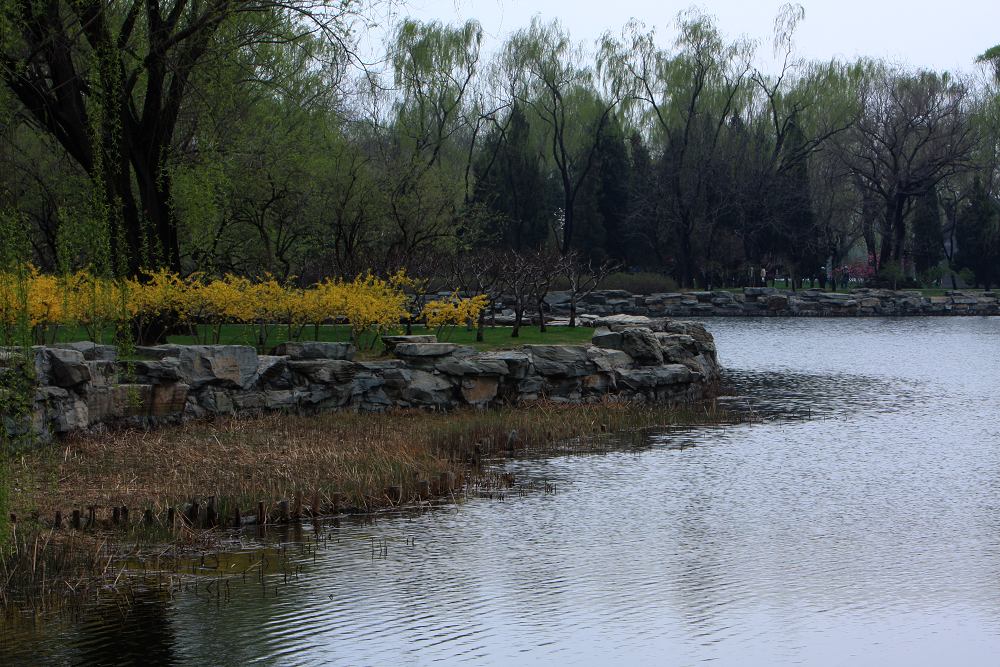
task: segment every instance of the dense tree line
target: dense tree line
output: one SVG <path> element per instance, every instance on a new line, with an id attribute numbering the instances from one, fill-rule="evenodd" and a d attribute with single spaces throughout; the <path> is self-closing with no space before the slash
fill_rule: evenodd
<path id="1" fill-rule="evenodd" d="M 353 41 L 365 28 L 368 7 L 354 2 L 227 0 L 0 0 L 0 209 L 8 227 L 21 226 L 37 266 L 54 272 L 87 265 L 100 272 L 133 275 L 143 267 L 315 280 L 406 268 L 416 276 L 442 276 L 484 291 L 498 289 L 496 258 L 526 277 L 530 258 L 580 282 L 582 265 L 600 274 L 612 265 L 667 273 L 681 285 L 701 287 L 758 282 L 760 268 L 795 280 L 842 278 L 841 268 L 859 260 L 884 278 L 932 283 L 952 272 L 989 287 L 1000 279 L 1000 52 L 993 48 L 966 74 L 916 70 L 877 60 L 806 62 L 795 55 L 794 34 L 804 12 L 789 4 L 775 20 L 773 72 L 759 69 L 758 43 L 725 38 L 708 15 L 686 11 L 663 37 L 635 20 L 592 45 L 576 44 L 558 23 L 535 20 L 487 55 L 480 26 L 402 21 L 395 29 L 382 67 L 367 65 L 357 55 Z"/>

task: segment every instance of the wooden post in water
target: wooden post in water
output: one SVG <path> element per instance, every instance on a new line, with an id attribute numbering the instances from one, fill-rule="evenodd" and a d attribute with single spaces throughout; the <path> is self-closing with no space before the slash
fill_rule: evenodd
<path id="1" fill-rule="evenodd" d="M 81 526 L 81 513 L 80 509 L 72 509 L 71 527 L 75 530 L 80 530 Z"/>
<path id="2" fill-rule="evenodd" d="M 88 517 L 87 528 L 94 529 L 96 525 L 96 506 L 92 505 L 88 507 Z"/>
<path id="3" fill-rule="evenodd" d="M 289 523 L 289 501 L 282 499 L 284 500 L 279 501 L 279 521 L 282 523 Z"/>
<path id="4" fill-rule="evenodd" d="M 264 502 L 259 500 L 257 510 L 257 526 L 263 526 L 266 522 L 266 516 Z"/>
<path id="5" fill-rule="evenodd" d="M 124 504 L 121 508 L 121 521 L 123 525 L 127 528 L 129 523 L 129 509 Z"/>
<path id="6" fill-rule="evenodd" d="M 170 529 L 172 532 L 176 527 L 176 509 L 172 506 L 168 508 L 168 517 L 167 522 Z"/>
<path id="7" fill-rule="evenodd" d="M 57 510 L 54 517 L 53 528 L 57 530 L 62 528 L 63 518 L 62 520 L 62 515 L 61 511 Z"/>
<path id="8" fill-rule="evenodd" d="M 217 525 L 217 513 L 215 505 L 216 500 L 214 496 L 209 497 L 206 512 L 206 525 L 213 528 Z"/>
<path id="9" fill-rule="evenodd" d="M 196 526 L 200 510 L 200 505 L 198 501 L 193 501 L 190 506 L 186 515 L 187 523 L 191 526 Z"/>
<path id="10" fill-rule="evenodd" d="M 116 506 L 112 508 L 112 525 L 117 526 L 120 522 L 120 508 Z"/>
<path id="11" fill-rule="evenodd" d="M 144 512 L 143 521 L 144 525 L 149 526 L 153 525 L 153 514 L 151 509 L 147 508 Z"/>
<path id="12" fill-rule="evenodd" d="M 233 528 L 241 528 L 242 522 L 241 511 L 237 505 L 234 510 L 233 523 Z"/>
<path id="13" fill-rule="evenodd" d="M 444 495 L 450 493 L 455 489 L 455 474 L 449 471 L 440 473 L 439 480 L 441 491 Z"/>

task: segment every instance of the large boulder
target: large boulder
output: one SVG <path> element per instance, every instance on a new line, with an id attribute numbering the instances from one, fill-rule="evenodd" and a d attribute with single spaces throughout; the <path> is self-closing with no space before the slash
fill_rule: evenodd
<path id="1" fill-rule="evenodd" d="M 675 363 L 661 366 L 632 369 L 623 369 L 616 372 L 617 381 L 620 386 L 624 386 L 634 391 L 643 392 L 656 389 L 660 387 L 687 382 L 692 378 L 692 371 L 686 366 Z"/>
<path id="2" fill-rule="evenodd" d="M 663 363 L 663 353 L 655 334 L 650 328 L 630 328 L 622 331 L 621 350 L 627 354 L 638 364 L 644 366 L 655 366 Z"/>
<path id="3" fill-rule="evenodd" d="M 633 359 L 623 351 L 615 349 L 607 349 L 596 347 L 592 347 L 587 349 L 588 358 L 594 363 L 598 370 L 605 372 L 612 372 L 620 368 L 631 368 L 633 365 Z"/>
<path id="4" fill-rule="evenodd" d="M 764 302 L 768 311 L 775 312 L 786 310 L 789 306 L 789 297 L 781 294 L 771 294 L 759 300 Z"/>
<path id="5" fill-rule="evenodd" d="M 460 357 L 449 355 L 435 362 L 434 368 L 440 372 L 448 375 L 465 376 L 504 376 L 509 373 L 507 364 L 502 360 L 484 355 L 477 355 L 465 357 Z"/>
<path id="6" fill-rule="evenodd" d="M 152 386 L 146 406 L 146 415 L 150 417 L 157 417 L 178 416 L 183 413 L 188 396 L 189 386 L 183 383 L 173 383 L 169 384 L 157 384 Z"/>
<path id="7" fill-rule="evenodd" d="M 542 376 L 554 376 L 575 377 L 589 375 L 595 371 L 596 367 L 587 354 L 586 348 L 579 346 L 541 345 L 526 345 L 523 349 L 530 355 L 535 371 Z"/>
<path id="8" fill-rule="evenodd" d="M 604 348 L 620 350 L 622 345 L 622 332 L 612 331 L 606 327 L 601 327 L 594 330 L 591 340 L 591 344 L 599 348 Z"/>
<path id="9" fill-rule="evenodd" d="M 238 345 L 162 345 L 153 347 L 137 347 L 138 354 L 164 360 L 169 357 L 177 358 L 179 365 L 179 379 L 195 390 L 207 384 L 213 384 L 234 388 L 246 388 L 250 386 L 258 368 L 257 354 L 253 347 Z"/>
<path id="10" fill-rule="evenodd" d="M 620 331 L 626 328 L 637 327 L 646 327 L 651 329 L 655 328 L 656 320 L 644 315 L 635 315 L 617 314 L 594 319 L 591 324 L 596 327 L 602 327 L 610 329 L 612 331 Z"/>
<path id="11" fill-rule="evenodd" d="M 85 361 L 90 373 L 90 382 L 87 389 L 97 386 L 108 386 L 117 384 L 119 380 L 117 363 L 112 360 L 90 360 Z"/>
<path id="12" fill-rule="evenodd" d="M 295 360 L 287 362 L 289 368 L 293 374 L 312 384 L 329 385 L 345 384 L 351 381 L 361 367 L 353 362 L 344 360 L 324 359 L 313 359 L 311 360 Z"/>
<path id="13" fill-rule="evenodd" d="M 56 348 L 47 348 L 45 353 L 50 371 L 49 378 L 49 383 L 55 386 L 66 388 L 74 387 L 90 381 L 91 377 L 90 368 L 86 365 L 84 354 L 74 349 Z"/>
<path id="14" fill-rule="evenodd" d="M 531 357 L 527 352 L 516 350 L 499 351 L 489 352 L 478 355 L 478 359 L 485 361 L 492 360 L 503 363 L 506 367 L 507 371 L 506 375 L 510 378 L 519 380 L 527 377 L 531 370 Z"/>
<path id="15" fill-rule="evenodd" d="M 440 408 L 450 407 L 454 402 L 454 384 L 447 377 L 421 370 L 412 370 L 409 383 L 404 387 L 400 393 L 401 398 L 412 406 Z"/>
<path id="16" fill-rule="evenodd" d="M 421 335 L 390 335 L 382 336 L 381 339 L 386 353 L 392 353 L 399 344 L 408 343 L 437 343 L 437 336 L 433 334 L 423 334 Z"/>
<path id="17" fill-rule="evenodd" d="M 291 378 L 289 370 L 289 357 L 273 355 L 259 355 L 257 370 L 251 383 L 253 387 L 268 388 L 277 388 L 286 389 L 291 387 Z"/>
<path id="18" fill-rule="evenodd" d="M 156 360 L 136 360 L 130 363 L 119 362 L 121 372 L 127 376 L 131 374 L 133 379 L 139 384 L 152 384 L 160 382 L 178 382 L 181 378 L 180 360 L 176 357 L 164 357 Z"/>
<path id="19" fill-rule="evenodd" d="M 498 392 L 499 382 L 499 378 L 495 376 L 487 376 L 485 377 L 466 377 L 462 379 L 460 388 L 463 399 L 469 404 L 478 407 L 485 407 L 496 398 Z"/>
<path id="20" fill-rule="evenodd" d="M 456 353 L 465 354 L 469 354 L 474 353 L 474 349 L 470 347 L 457 345 L 453 343 L 425 342 L 407 342 L 398 344 L 394 349 L 395 356 L 406 359 L 407 358 L 440 357 Z"/>

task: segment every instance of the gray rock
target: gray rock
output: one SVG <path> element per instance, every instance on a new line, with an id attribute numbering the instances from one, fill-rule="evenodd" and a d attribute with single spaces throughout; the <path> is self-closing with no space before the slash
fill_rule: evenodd
<path id="1" fill-rule="evenodd" d="M 597 328 L 591 338 L 591 344 L 597 347 L 620 350 L 622 345 L 622 336 L 621 332 L 614 332 L 604 327 Z"/>
<path id="2" fill-rule="evenodd" d="M 686 366 L 678 364 L 663 365 L 664 366 L 635 369 L 624 369 L 616 371 L 617 383 L 635 391 L 646 391 L 664 386 L 677 384 L 689 381 L 692 376 L 691 370 Z"/>
<path id="3" fill-rule="evenodd" d="M 663 353 L 655 334 L 649 328 L 630 328 L 622 331 L 622 339 L 621 350 L 628 354 L 638 365 L 649 366 L 663 364 Z"/>
<path id="4" fill-rule="evenodd" d="M 87 429 L 90 424 L 89 412 L 87 402 L 73 395 L 71 398 L 61 403 L 56 410 L 52 421 L 53 429 L 56 433 L 68 433 L 74 431 Z"/>
<path id="5" fill-rule="evenodd" d="M 616 391 L 617 387 L 616 377 L 614 372 L 601 372 L 590 375 L 581 378 L 581 385 L 584 393 L 601 395 Z"/>
<path id="6" fill-rule="evenodd" d="M 587 355 L 586 348 L 577 346 L 541 345 L 528 345 L 523 348 L 531 357 L 535 371 L 542 376 L 557 376 L 572 377 L 588 375 L 595 371 L 596 367 Z"/>
<path id="7" fill-rule="evenodd" d="M 434 365 L 435 369 L 444 374 L 460 376 L 468 376 L 472 375 L 483 376 L 504 376 L 509 373 L 507 364 L 502 360 L 484 355 L 478 355 L 467 357 L 457 357 L 451 355 L 438 359 Z"/>
<path id="8" fill-rule="evenodd" d="M 290 378 L 287 377 L 289 368 L 288 363 L 289 357 L 285 356 L 265 355 L 259 355 L 257 359 L 258 363 L 257 369 L 250 385 L 257 387 L 281 387 L 286 388 L 290 387 Z"/>
<path id="9" fill-rule="evenodd" d="M 146 406 L 146 415 L 152 417 L 164 417 L 174 415 L 180 415 L 184 410 L 190 386 L 180 382 L 166 384 L 156 384 L 152 386 Z"/>
<path id="10" fill-rule="evenodd" d="M 461 394 L 466 403 L 479 407 L 485 407 L 496 398 L 498 392 L 499 382 L 498 377 L 464 377 L 461 383 Z"/>
<path id="11" fill-rule="evenodd" d="M 506 375 L 513 379 L 522 379 L 526 377 L 531 370 L 531 356 L 524 351 L 509 350 L 505 351 L 497 351 L 482 353 L 477 357 L 484 360 L 493 360 L 501 362 L 506 366 L 507 370 Z"/>
<path id="12" fill-rule="evenodd" d="M 74 387 L 91 380 L 90 368 L 86 365 L 83 353 L 73 349 L 55 348 L 48 348 L 46 352 L 48 364 L 50 371 L 50 383 L 63 388 Z"/>
<path id="13" fill-rule="evenodd" d="M 292 390 L 273 390 L 264 392 L 264 404 L 267 409 L 287 410 L 296 406 L 296 393 Z"/>
<path id="14" fill-rule="evenodd" d="M 90 382 L 88 388 L 92 387 L 113 385 L 118 383 L 118 364 L 113 360 L 90 360 L 85 362 L 90 372 Z"/>
<path id="15" fill-rule="evenodd" d="M 789 305 L 789 296 L 778 294 L 772 294 L 758 300 L 763 301 L 766 305 L 767 309 L 771 311 L 778 311 L 785 310 Z"/>
<path id="16" fill-rule="evenodd" d="M 437 336 L 432 334 L 425 335 L 389 335 L 381 337 L 382 342 L 385 349 L 386 353 L 392 353 L 399 344 L 408 343 L 437 343 Z"/>
<path id="17" fill-rule="evenodd" d="M 565 376 L 550 376 L 545 378 L 543 391 L 547 398 L 559 402 L 563 402 L 578 401 L 582 396 L 583 388 L 582 377 L 588 377 L 586 376 L 569 377 Z"/>
<path id="18" fill-rule="evenodd" d="M 461 346 L 451 343 L 436 343 L 402 343 L 397 345 L 394 350 L 395 356 L 402 358 L 427 357 L 438 357 L 452 354 L 461 351 Z M 474 348 L 466 348 L 467 353 L 474 353 Z"/>
<path id="19" fill-rule="evenodd" d="M 353 360 L 356 349 L 351 343 L 341 342 L 300 341 L 295 342 L 290 341 L 277 345 L 272 351 L 272 356 L 287 356 L 292 360 L 307 360 L 318 359 L 341 360 Z"/>
<path id="20" fill-rule="evenodd" d="M 614 331 L 619 331 L 625 328 L 634 327 L 644 327 L 653 328 L 653 320 L 647 316 L 618 314 L 619 315 L 611 315 L 593 320 L 592 325 L 596 327 L 604 327 Z"/>
<path id="21" fill-rule="evenodd" d="M 80 351 L 84 356 L 84 359 L 88 361 L 116 361 L 118 357 L 118 351 L 116 347 L 112 345 L 105 345 L 87 341 L 74 342 L 57 344 L 51 347 Z"/>
<path id="22" fill-rule="evenodd" d="M 550 306 L 555 306 L 568 305 L 573 297 L 569 291 L 549 291 L 544 298 L 544 302 Z"/>
<path id="23" fill-rule="evenodd" d="M 165 357 L 155 360 L 137 360 L 131 363 L 131 369 L 129 364 L 125 362 L 119 362 L 120 372 L 126 375 L 132 373 L 136 382 L 143 384 L 151 384 L 157 382 L 175 382 L 181 380 L 180 360 L 176 357 Z"/>
<path id="24" fill-rule="evenodd" d="M 288 367 L 293 374 L 303 377 L 310 383 L 325 385 L 334 384 L 342 384 L 350 382 L 361 367 L 351 361 L 328 359 L 314 359 L 312 360 L 287 361 Z"/>
<path id="25" fill-rule="evenodd" d="M 230 414 L 235 412 L 235 405 L 229 392 L 216 387 L 207 387 L 198 394 L 198 404 L 211 414 Z"/>
<path id="26" fill-rule="evenodd" d="M 91 387 L 86 394 L 86 400 L 88 408 L 89 419 L 92 424 L 109 422 L 125 416 L 128 403 L 128 385 L 119 385 L 115 386 L 103 386 Z"/>
<path id="27" fill-rule="evenodd" d="M 620 350 L 613 350 L 601 348 L 591 347 L 586 350 L 589 358 L 598 370 L 604 372 L 612 372 L 617 369 L 622 368 L 630 368 L 634 366 L 634 360 L 627 354 Z"/>
<path id="28" fill-rule="evenodd" d="M 248 388 L 257 372 L 258 364 L 256 351 L 251 346 L 233 345 L 161 345 L 162 346 L 136 348 L 138 353 L 162 360 L 168 357 L 176 357 L 179 361 L 180 380 L 196 389 L 209 383 L 234 388 Z"/>
<path id="29" fill-rule="evenodd" d="M 413 370 L 409 384 L 401 391 L 401 397 L 411 405 L 441 408 L 450 406 L 453 402 L 453 396 L 454 384 L 443 376 L 420 370 Z"/>

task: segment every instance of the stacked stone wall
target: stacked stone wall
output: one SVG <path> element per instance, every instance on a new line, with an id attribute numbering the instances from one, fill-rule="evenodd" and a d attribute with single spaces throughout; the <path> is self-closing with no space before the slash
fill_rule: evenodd
<path id="1" fill-rule="evenodd" d="M 659 318 L 663 317 L 766 316 L 816 316 L 829 317 L 852 316 L 895 316 L 1000 315 L 1000 293 L 974 290 L 954 290 L 938 296 L 926 296 L 918 291 L 906 290 L 858 289 L 847 292 L 830 292 L 814 289 L 792 291 L 772 288 L 745 288 L 739 291 L 727 290 L 676 292 L 639 295 L 619 290 L 600 290 L 587 295 L 576 304 L 577 317 L 583 322 L 613 315 L 632 315 Z M 569 292 L 554 291 L 545 298 L 547 316 L 557 323 L 570 316 L 571 300 Z M 514 313 L 509 299 L 502 299 L 502 310 L 495 321 L 502 324 L 513 322 Z"/>
<path id="2" fill-rule="evenodd" d="M 137 348 L 135 359 L 120 360 L 114 346 L 79 343 L 32 349 L 36 387 L 31 418 L 4 414 L 4 428 L 14 434 L 30 429 L 43 438 L 106 427 L 135 426 L 146 428 L 211 416 L 279 411 L 307 413 L 345 409 L 376 412 L 396 408 L 448 410 L 468 405 L 479 408 L 544 400 L 579 403 L 613 398 L 681 403 L 709 396 L 719 379 L 719 366 L 713 340 L 701 324 L 641 318 L 609 318 L 598 323 L 591 345 L 526 345 L 512 350 L 480 352 L 471 347 L 436 341 L 425 336 L 393 337 L 386 341 L 392 355 L 375 360 L 357 360 L 353 346 L 345 343 L 299 342 L 282 344 L 264 356 L 249 345 L 167 345 Z M 0 375 L 13 373 L 20 351 L 9 349 L 0 354 Z"/>

